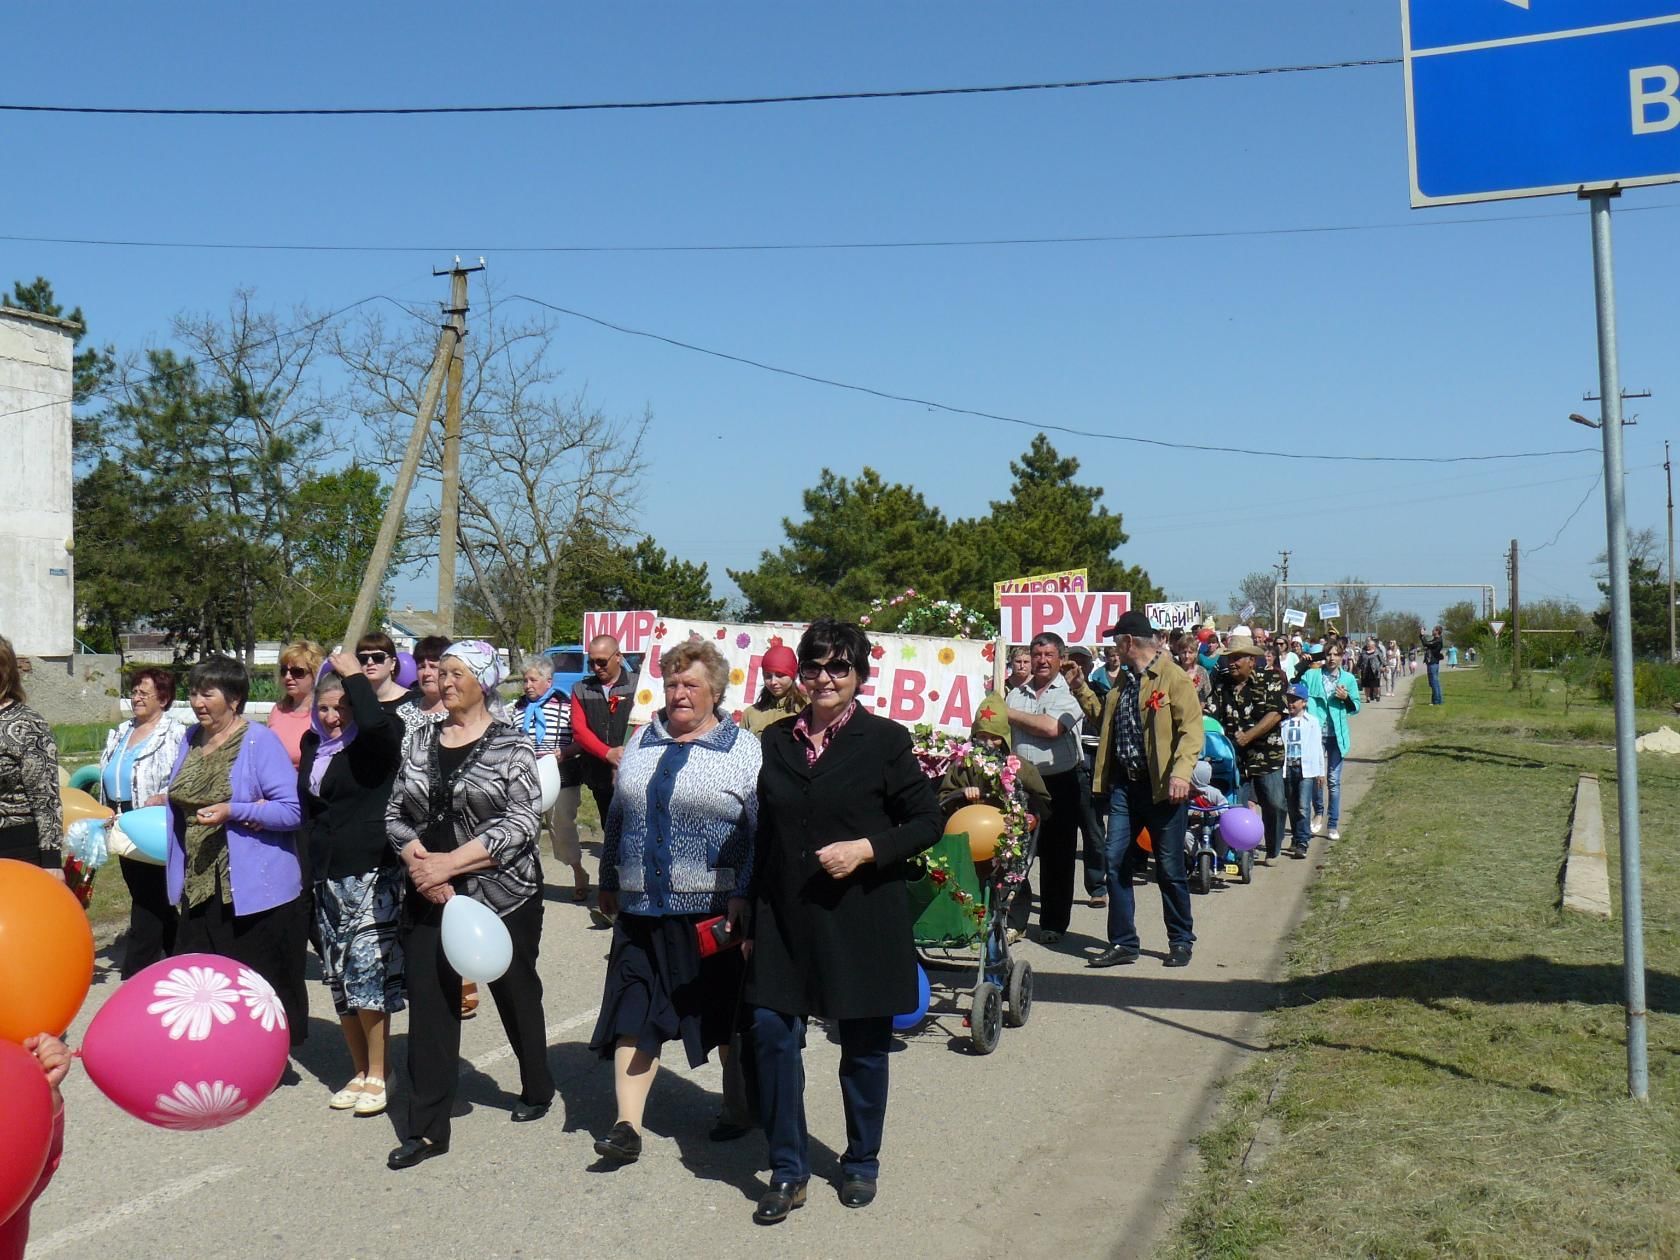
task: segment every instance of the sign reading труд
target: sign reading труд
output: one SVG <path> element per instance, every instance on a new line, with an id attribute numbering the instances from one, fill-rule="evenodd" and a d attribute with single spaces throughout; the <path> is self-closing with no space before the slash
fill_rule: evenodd
<path id="1" fill-rule="evenodd" d="M 1680 0 L 1401 0 L 1412 203 L 1416 207 L 1680 181 Z"/>

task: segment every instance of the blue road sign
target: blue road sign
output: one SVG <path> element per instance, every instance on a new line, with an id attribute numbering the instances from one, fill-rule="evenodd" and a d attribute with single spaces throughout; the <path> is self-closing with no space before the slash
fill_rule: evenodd
<path id="1" fill-rule="evenodd" d="M 1680 0 L 1401 0 L 1412 206 L 1451 204 L 1680 181 Z"/>

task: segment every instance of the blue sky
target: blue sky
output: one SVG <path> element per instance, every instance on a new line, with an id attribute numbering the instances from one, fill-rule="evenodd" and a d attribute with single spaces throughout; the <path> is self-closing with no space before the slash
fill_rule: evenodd
<path id="1" fill-rule="evenodd" d="M 271 306 L 333 308 L 377 292 L 417 301 L 444 294 L 430 267 L 485 252 L 497 287 L 740 355 L 900 393 L 1093 431 L 1334 454 L 1483 454 L 1596 446 L 1596 436 L 1564 419 L 1597 384 L 1588 212 L 1573 197 L 1410 211 L 1399 67 L 1074 91 L 730 109 L 395 119 L 158 119 L 4 114 L 8 236 L 443 247 L 418 253 L 141 250 L 0 241 L 0 281 L 44 274 L 123 350 L 160 342 L 176 310 L 219 310 L 240 285 Z M 8 7 L 0 26 L 10 57 L 0 100 L 35 103 L 281 106 L 620 100 L 1025 82 L 1297 64 L 1399 54 L 1399 7 L 1385 0 L 1110 3 L 1045 6 L 958 3 L 507 5 L 324 6 L 115 5 L 73 25 L 53 6 Z M 1179 597 L 1223 599 L 1242 575 L 1291 548 L 1295 577 L 1501 584 L 1507 542 L 1547 543 L 1593 484 L 1597 453 L 1466 466 L 1354 465 L 1179 453 L 1055 435 L 1123 516 L 1133 539 L 1121 552 Z M 912 482 L 952 517 L 983 511 L 1034 431 L 808 385 L 569 320 L 560 323 L 567 379 L 612 413 L 654 415 L 642 529 L 715 573 L 752 564 L 824 465 Z M 1624 383 L 1656 391 L 1626 435 L 1632 524 L 1663 526 L 1662 444 L 1679 391 L 1672 305 L 1680 283 L 1680 191 L 1655 187 L 1624 196 L 1615 221 Z M 755 253 L 513 253 L 514 245 L 662 245 L 1242 232 L 1306 227 L 1365 230 L 1014 247 Z M 1524 559 L 1524 593 L 1597 600 L 1590 563 L 1604 545 L 1603 499 L 1594 491 L 1556 542 Z M 1450 596 L 1387 600 L 1429 614 Z M 429 605 L 428 583 L 409 578 L 398 593 Z"/>

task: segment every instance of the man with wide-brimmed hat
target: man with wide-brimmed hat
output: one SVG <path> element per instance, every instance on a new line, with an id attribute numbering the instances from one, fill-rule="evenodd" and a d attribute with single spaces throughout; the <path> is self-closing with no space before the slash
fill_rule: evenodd
<path id="1" fill-rule="evenodd" d="M 1117 683 L 1105 703 L 1093 785 L 1095 793 L 1109 793 L 1110 809 L 1105 848 L 1108 894 L 1108 946 L 1089 965 L 1103 967 L 1133 963 L 1139 956 L 1132 878 L 1148 859 L 1137 841 L 1146 826 L 1151 837 L 1169 947 L 1165 966 L 1187 966 L 1195 939 L 1185 860 L 1188 802 L 1193 772 L 1203 747 L 1202 710 L 1194 685 L 1157 640 L 1145 614 L 1129 610 L 1104 635 L 1114 637 L 1127 671 L 1125 683 Z"/>
<path id="2" fill-rule="evenodd" d="M 1250 636 L 1230 636 L 1215 674 L 1206 712 L 1220 723 L 1236 747 L 1244 781 L 1235 798 L 1240 802 L 1258 804 L 1264 822 L 1267 859 L 1279 857 L 1287 814 L 1284 793 L 1284 747 L 1281 730 L 1287 711 L 1285 682 L 1278 670 L 1258 668 L 1266 653 Z"/>

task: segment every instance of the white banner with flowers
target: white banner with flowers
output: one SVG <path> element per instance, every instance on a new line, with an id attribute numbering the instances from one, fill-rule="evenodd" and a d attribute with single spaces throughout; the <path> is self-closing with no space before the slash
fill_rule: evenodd
<path id="1" fill-rule="evenodd" d="M 911 728 L 925 724 L 949 733 L 967 733 L 981 701 L 990 690 L 996 647 L 992 641 L 937 638 L 915 635 L 871 635 L 871 677 L 858 688 L 858 699 L 869 711 Z M 714 642 L 730 665 L 730 680 L 722 707 L 734 717 L 755 700 L 762 685 L 762 657 L 770 648 L 784 644 L 796 650 L 803 626 L 720 623 L 668 619 L 657 622 L 638 680 L 630 722 L 644 725 L 664 705 L 658 658 L 669 648 L 690 637 Z"/>

